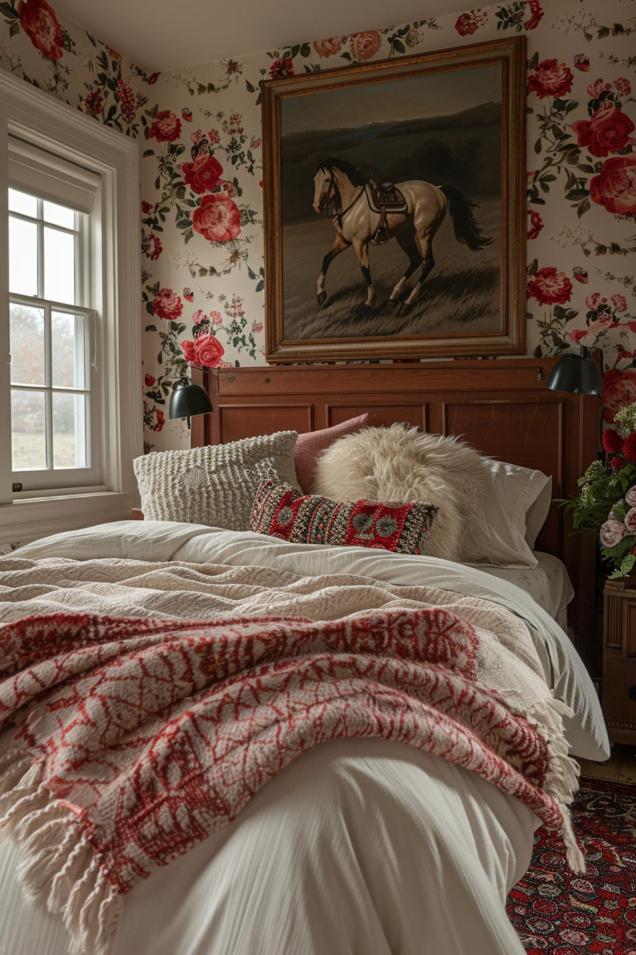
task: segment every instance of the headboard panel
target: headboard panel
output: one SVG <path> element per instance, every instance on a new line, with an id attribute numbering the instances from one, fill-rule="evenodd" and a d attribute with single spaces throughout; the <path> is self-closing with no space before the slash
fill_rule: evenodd
<path id="1" fill-rule="evenodd" d="M 482 453 L 526 467 L 539 469 L 553 477 L 553 496 L 558 499 L 576 493 L 577 479 L 596 455 L 598 446 L 599 409 L 598 400 L 546 389 L 546 380 L 556 360 L 524 358 L 365 365 L 320 365 L 225 369 L 208 372 L 194 370 L 194 380 L 202 383 L 211 397 L 214 413 L 193 420 L 192 444 L 224 443 L 249 436 L 288 429 L 307 431 L 330 426 L 367 410 L 372 425 L 406 422 L 432 432 L 460 435 Z M 572 533 L 564 511 L 554 504 L 537 546 L 562 558 L 578 593 L 570 614 L 570 624 L 583 657 L 591 660 L 594 624 L 595 544 Z"/>

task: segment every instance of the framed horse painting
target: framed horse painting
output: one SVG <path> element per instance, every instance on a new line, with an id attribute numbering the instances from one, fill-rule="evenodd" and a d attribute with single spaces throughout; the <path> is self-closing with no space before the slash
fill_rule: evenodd
<path id="1" fill-rule="evenodd" d="M 268 81 L 263 87 L 267 359 L 273 362 L 512 354 L 525 352 L 525 36 L 448 50 Z"/>

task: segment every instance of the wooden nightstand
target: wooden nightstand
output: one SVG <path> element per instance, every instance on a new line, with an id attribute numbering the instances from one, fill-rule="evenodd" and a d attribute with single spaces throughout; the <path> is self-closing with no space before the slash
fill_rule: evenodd
<path id="1" fill-rule="evenodd" d="M 636 580 L 630 578 L 626 580 L 607 581 L 604 590 L 603 657 L 603 682 L 602 687 L 603 709 L 611 741 L 636 745 Z"/>

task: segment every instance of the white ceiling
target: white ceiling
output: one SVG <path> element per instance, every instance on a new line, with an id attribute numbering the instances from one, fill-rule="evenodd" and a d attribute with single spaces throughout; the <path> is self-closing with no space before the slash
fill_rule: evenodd
<path id="1" fill-rule="evenodd" d="M 387 26 L 457 12 L 467 7 L 465 0 L 325 0 L 232 0 L 228 3 L 214 0 L 110 0 L 106 3 L 87 2 L 83 0 L 59 0 L 54 4 L 60 15 L 87 29 L 149 72 L 204 64 L 217 60 L 280 47 L 299 42 Z"/>

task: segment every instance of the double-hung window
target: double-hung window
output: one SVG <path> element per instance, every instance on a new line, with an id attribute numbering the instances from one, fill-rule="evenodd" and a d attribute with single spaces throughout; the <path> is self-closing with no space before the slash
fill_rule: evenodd
<path id="1" fill-rule="evenodd" d="M 10 141 L 8 206 L 11 423 L 11 459 L 12 485 L 15 491 L 46 490 L 100 485 L 101 461 L 99 355 L 99 314 L 94 306 L 96 277 L 91 268 L 91 220 L 100 180 L 90 172 L 14 139 Z"/>
<path id="2" fill-rule="evenodd" d="M 142 452 L 141 356 L 139 224 L 139 144 L 0 69 L 0 550 L 56 531 L 127 517 L 136 498 L 132 460 Z"/>

